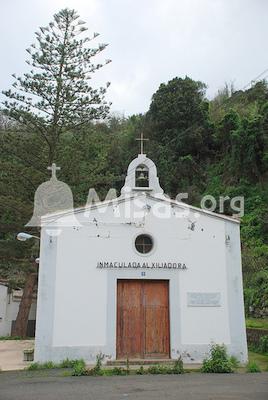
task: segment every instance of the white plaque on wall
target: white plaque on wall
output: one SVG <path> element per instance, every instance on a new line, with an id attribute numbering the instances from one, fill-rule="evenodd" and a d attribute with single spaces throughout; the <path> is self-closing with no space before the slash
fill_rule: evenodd
<path id="1" fill-rule="evenodd" d="M 221 293 L 217 292 L 191 292 L 187 293 L 187 303 L 188 307 L 220 307 L 221 305 Z"/>

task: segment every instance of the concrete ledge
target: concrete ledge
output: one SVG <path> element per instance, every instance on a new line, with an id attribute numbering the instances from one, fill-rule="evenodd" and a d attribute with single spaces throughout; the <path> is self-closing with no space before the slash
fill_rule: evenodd
<path id="1" fill-rule="evenodd" d="M 0 369 L 3 371 L 8 371 L 25 369 L 29 364 L 29 362 L 23 361 L 24 350 L 29 350 L 34 348 L 34 340 L 0 340 Z"/>

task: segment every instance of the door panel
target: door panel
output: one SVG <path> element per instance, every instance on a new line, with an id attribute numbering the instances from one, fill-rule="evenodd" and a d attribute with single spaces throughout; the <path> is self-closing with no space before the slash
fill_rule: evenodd
<path id="1" fill-rule="evenodd" d="M 144 316 L 145 338 L 144 349 L 145 357 L 169 357 L 169 312 L 168 289 L 168 281 L 150 281 L 144 285 Z"/>
<path id="2" fill-rule="evenodd" d="M 119 281 L 117 292 L 118 299 L 117 316 L 117 357 L 119 358 L 124 356 L 129 357 L 140 358 L 142 346 L 141 343 L 142 338 L 141 335 L 141 324 L 142 314 L 141 300 L 142 296 L 141 294 L 142 288 L 138 281 Z"/>
<path id="3" fill-rule="evenodd" d="M 168 281 L 130 280 L 118 280 L 117 291 L 117 358 L 155 358 L 169 358 L 169 288 Z"/>

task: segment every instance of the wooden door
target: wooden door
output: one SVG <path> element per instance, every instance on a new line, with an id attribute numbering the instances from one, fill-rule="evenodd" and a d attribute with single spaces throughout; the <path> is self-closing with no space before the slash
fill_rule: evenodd
<path id="1" fill-rule="evenodd" d="M 168 281 L 151 280 L 119 280 L 117 287 L 117 358 L 169 358 L 169 288 Z"/>

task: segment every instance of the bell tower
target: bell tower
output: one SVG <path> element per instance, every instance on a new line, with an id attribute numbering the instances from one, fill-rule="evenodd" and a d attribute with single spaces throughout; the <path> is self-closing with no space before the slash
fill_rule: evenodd
<path id="1" fill-rule="evenodd" d="M 136 139 L 136 140 L 140 141 L 140 154 L 130 163 L 128 168 L 124 186 L 121 190 L 121 194 L 124 195 L 128 193 L 146 192 L 155 195 L 163 195 L 163 190 L 160 186 L 156 167 L 153 161 L 145 156 L 147 155 L 143 153 L 144 147 L 144 141 L 148 141 L 149 139 L 144 138 L 143 133 L 141 133 L 141 137 Z"/>

